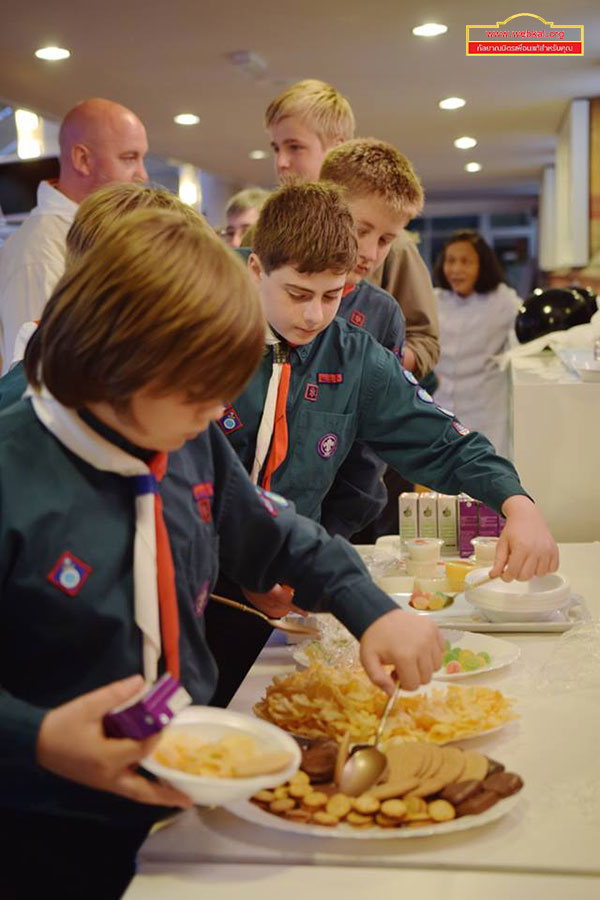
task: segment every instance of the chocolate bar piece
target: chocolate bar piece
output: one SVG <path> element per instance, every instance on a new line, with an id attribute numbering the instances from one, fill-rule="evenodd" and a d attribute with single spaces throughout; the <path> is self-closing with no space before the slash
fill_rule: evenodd
<path id="1" fill-rule="evenodd" d="M 507 797 L 519 791 L 523 786 L 523 782 L 518 774 L 507 772 L 498 772 L 487 777 L 483 782 L 484 789 L 492 791 L 496 793 L 501 797 Z"/>
<path id="2" fill-rule="evenodd" d="M 457 816 L 474 815 L 480 814 L 495 804 L 500 798 L 498 794 L 493 791 L 481 790 L 457 806 L 456 811 Z"/>
<path id="3" fill-rule="evenodd" d="M 456 807 L 471 797 L 476 793 L 482 789 L 482 781 L 474 779 L 470 779 L 462 782 L 452 783 L 446 786 L 439 794 L 440 798 L 449 802 Z"/>

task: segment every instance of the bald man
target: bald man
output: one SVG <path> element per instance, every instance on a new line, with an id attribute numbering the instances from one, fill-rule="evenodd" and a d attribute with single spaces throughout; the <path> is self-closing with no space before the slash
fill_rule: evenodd
<path id="1" fill-rule="evenodd" d="M 23 224 L 7 241 L 0 251 L 0 326 L 2 371 L 6 372 L 10 366 L 17 334 L 23 323 L 39 317 L 46 302 L 64 270 L 66 235 L 73 220 L 78 204 L 98 187 L 109 182 L 147 181 L 144 160 L 148 148 L 145 128 L 136 115 L 124 106 L 106 99 L 90 99 L 80 103 L 66 114 L 59 132 L 60 154 L 60 175 L 56 183 L 40 182 L 37 194 L 37 204 Z"/>

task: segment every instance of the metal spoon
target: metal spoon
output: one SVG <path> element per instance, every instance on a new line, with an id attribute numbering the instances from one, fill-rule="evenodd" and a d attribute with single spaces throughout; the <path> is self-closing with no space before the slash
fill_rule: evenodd
<path id="1" fill-rule="evenodd" d="M 387 758 L 377 747 L 383 734 L 388 717 L 396 701 L 401 686 L 397 682 L 395 690 L 388 700 L 378 727 L 373 744 L 359 744 L 352 749 L 348 758 L 343 767 L 339 784 L 340 791 L 349 796 L 357 796 L 365 792 L 377 782 L 384 772 L 387 765 Z"/>
<path id="2" fill-rule="evenodd" d="M 271 618 L 259 610 L 252 608 L 231 599 L 214 594 L 210 594 L 210 598 L 220 603 L 261 618 L 276 629 L 288 633 L 310 636 L 316 638 L 320 638 L 320 632 L 316 628 L 304 625 L 289 622 L 284 619 Z"/>

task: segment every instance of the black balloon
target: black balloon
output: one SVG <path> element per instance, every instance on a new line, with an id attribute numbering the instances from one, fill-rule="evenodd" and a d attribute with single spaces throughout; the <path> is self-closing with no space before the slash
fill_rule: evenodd
<path id="1" fill-rule="evenodd" d="M 525 343 L 548 333 L 565 330 L 577 325 L 588 323 L 594 312 L 590 298 L 583 295 L 583 289 L 565 288 L 553 288 L 542 291 L 536 290 L 528 296 L 519 310 L 515 324 L 516 335 L 520 343 Z"/>
<path id="2" fill-rule="evenodd" d="M 597 295 L 593 292 L 591 288 L 574 285 L 570 285 L 567 290 L 572 290 L 580 294 L 583 298 L 588 306 L 592 316 L 596 313 L 598 309 Z"/>

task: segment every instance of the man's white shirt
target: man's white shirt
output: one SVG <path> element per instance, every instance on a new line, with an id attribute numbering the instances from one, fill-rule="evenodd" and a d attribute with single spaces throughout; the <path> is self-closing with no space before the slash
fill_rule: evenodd
<path id="1" fill-rule="evenodd" d="M 72 223 L 78 205 L 56 189 L 48 181 L 40 182 L 37 193 L 37 204 L 23 224 L 6 242 L 0 250 L 0 329 L 3 374 L 7 371 L 12 361 L 18 332 L 25 322 L 39 318 L 44 307 L 56 284 L 64 271 L 67 233 Z"/>

